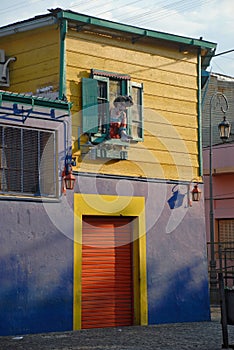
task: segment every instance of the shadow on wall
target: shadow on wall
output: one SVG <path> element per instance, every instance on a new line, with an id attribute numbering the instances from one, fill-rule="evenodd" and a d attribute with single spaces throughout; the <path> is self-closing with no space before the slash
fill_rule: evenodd
<path id="1" fill-rule="evenodd" d="M 172 188 L 172 193 L 171 197 L 167 201 L 170 208 L 171 209 L 179 208 L 180 207 L 184 205 L 184 199 L 187 194 L 187 190 L 186 192 L 182 192 L 179 187 L 180 186 L 176 185 Z"/>
<path id="2" fill-rule="evenodd" d="M 35 235 L 34 240 L 27 243 L 27 236 L 26 234 L 24 248 L 22 248 L 22 242 L 17 246 L 17 242 L 13 243 L 11 248 L 8 247 L 8 254 L 3 255 L 4 249 L 2 251 L 0 261 L 0 283 L 1 287 L 0 292 L 0 335 L 9 335 L 44 332 L 72 330 L 73 302 L 73 242 L 60 233 L 55 233 L 51 232 L 46 237 Z"/>

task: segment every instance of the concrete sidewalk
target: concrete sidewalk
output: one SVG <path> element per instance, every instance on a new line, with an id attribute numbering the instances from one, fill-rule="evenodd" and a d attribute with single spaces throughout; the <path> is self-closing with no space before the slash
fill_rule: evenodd
<path id="1" fill-rule="evenodd" d="M 222 347 L 222 330 L 220 320 L 220 312 L 219 308 L 212 308 L 212 322 L 202 322 L 171 324 L 148 326 L 138 326 L 118 328 L 113 328 L 85 330 L 70 332 L 29 335 L 25 335 L 21 337 L 0 337 L 0 350 L 16 350 L 20 349 L 25 350 L 115 350 L 207 350 L 220 350 Z M 234 327 L 229 325 L 229 343 L 234 345 Z"/>

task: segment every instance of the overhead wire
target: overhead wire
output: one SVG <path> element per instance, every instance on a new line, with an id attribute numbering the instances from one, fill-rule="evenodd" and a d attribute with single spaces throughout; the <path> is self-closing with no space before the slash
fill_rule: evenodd
<path id="1" fill-rule="evenodd" d="M 22 1 L 16 4 L 13 4 L 9 6 L 5 7 L 5 8 L 0 10 L 0 14 L 8 13 L 10 10 L 15 9 L 13 10 L 18 9 L 28 6 L 28 2 L 26 1 Z M 39 0 L 35 0 L 34 3 L 37 2 L 41 1 Z"/>
<path id="2" fill-rule="evenodd" d="M 125 4 L 122 8 L 119 2 L 117 7 L 113 7 L 105 11 L 100 12 L 95 16 L 101 16 L 108 12 L 112 12 L 116 11 L 115 16 L 117 21 L 123 22 L 129 24 L 127 23 L 137 22 L 133 24 L 140 25 L 142 23 L 145 27 L 149 23 L 156 20 L 157 21 L 166 17 L 171 16 L 171 11 L 181 11 L 181 10 L 185 11 L 193 8 L 199 6 L 197 5 L 203 6 L 204 4 L 215 0 L 196 0 L 188 2 L 187 0 L 181 0 L 173 1 L 169 0 L 154 2 L 152 7 L 146 11 L 142 12 L 142 7 L 138 7 L 131 16 L 126 16 L 126 11 L 123 11 L 123 8 L 125 9 L 129 6 L 137 3 L 141 1 L 134 1 L 130 3 Z M 119 8 L 121 8 L 121 12 L 125 12 L 124 16 L 118 13 Z M 162 4 L 162 8 L 159 10 L 157 10 L 158 6 L 160 7 Z"/>
<path id="3" fill-rule="evenodd" d="M 139 17 L 140 16 L 144 16 L 146 13 L 150 12 L 151 14 L 154 7 L 153 5 L 153 9 L 151 6 L 149 11 L 148 9 L 147 12 L 142 12 L 142 7 L 138 7 L 133 13 L 133 16 L 129 16 L 129 13 L 127 18 L 126 16 L 126 11 L 123 16 L 119 15 L 121 16 L 118 15 L 118 20 L 120 20 L 121 22 L 122 19 L 127 21 L 132 20 Z M 166 0 L 164 1 L 160 1 L 156 3 L 153 4 L 156 5 L 164 4 L 168 2 L 169 5 L 171 0 L 166 1 Z M 126 9 L 131 3 L 124 4 L 124 9 Z M 119 6 L 112 9 L 114 11 L 119 9 Z M 140 2 L 144 2 L 141 0 L 139 1 L 134 1 L 133 4 L 142 1 Z M 138 13 L 134 15 L 134 12 L 139 12 L 140 10 L 140 14 Z M 97 15 L 101 15 L 104 13 L 102 12 L 101 12 Z M 121 12 L 123 12 L 123 8 L 121 8 Z M 145 1 L 144 3 L 144 9 L 145 7 Z"/>
<path id="4" fill-rule="evenodd" d="M 88 8 L 82 7 L 82 11 L 81 9 L 82 12 L 92 10 L 93 12 L 93 9 L 98 8 L 101 6 L 103 6 L 103 4 L 99 4 L 95 6 L 93 6 L 94 1 L 95 2 L 99 2 L 99 0 L 94 0 L 90 1 L 86 1 L 85 5 L 89 5 L 88 6 Z M 80 1 L 79 3 L 76 3 L 71 6 L 68 7 L 72 8 L 77 7 L 79 5 Z M 113 3 L 113 1 L 112 0 L 110 1 L 105 3 L 105 7 L 108 3 Z M 83 3 L 84 6 L 84 2 L 85 1 L 81 1 L 81 3 Z M 91 6 L 90 8 L 89 6 L 90 4 Z"/>
<path id="5" fill-rule="evenodd" d="M 216 64 L 218 63 L 213 60 L 212 61 L 213 71 L 214 73 L 215 71 L 214 65 L 215 66 L 217 67 L 218 71 L 225 75 L 227 75 L 227 74 L 219 64 Z"/>
<path id="6" fill-rule="evenodd" d="M 130 20 L 136 20 L 138 24 L 145 23 L 147 24 L 153 21 L 157 21 L 168 17 L 172 15 L 172 11 L 176 11 L 178 12 L 191 10 L 191 9 L 196 7 L 199 5 L 203 6 L 205 4 L 213 0 L 199 0 L 193 1 L 188 4 L 185 3 L 186 0 L 180 0 L 182 1 L 177 1 L 164 6 L 163 6 L 161 10 L 155 10 L 155 12 L 152 11 L 152 9 L 143 13 L 137 15 Z M 176 5 L 177 6 L 172 6 L 172 5 Z"/>
<path id="7" fill-rule="evenodd" d="M 164 8 L 166 8 L 171 9 L 169 8 L 173 5 L 179 4 L 180 6 L 184 3 L 186 4 L 187 0 L 179 0 L 171 2 L 171 0 L 167 1 L 163 1 L 158 1 L 156 4 L 154 1 L 154 6 L 145 12 L 142 13 L 142 6 L 138 8 L 138 11 L 141 11 L 141 13 L 133 16 L 124 17 L 127 15 L 122 16 L 118 16 L 118 19 L 125 18 L 126 18 L 128 22 L 130 18 L 131 19 L 134 20 L 135 18 L 137 19 L 148 14 L 152 14 L 152 9 L 156 9 L 155 5 L 159 5 L 157 6 L 163 5 L 163 9 L 158 12 L 164 12 L 166 11 L 171 12 Z M 100 16 L 108 12 L 109 12 L 121 9 L 122 10 L 127 7 L 135 4 L 140 2 L 144 3 L 143 2 L 142 0 L 136 0 L 129 3 L 125 2 L 123 8 L 120 1 L 119 3 L 118 1 L 118 5 L 107 10 L 99 12 L 100 13 L 95 14 L 96 16 Z M 81 12 L 82 10 L 82 12 L 91 10 L 93 12 L 94 9 L 104 5 L 102 3 L 95 6 L 93 6 L 93 2 L 97 2 L 97 0 L 93 0 L 92 2 L 92 6 L 90 7 L 82 7 Z M 69 8 L 73 8 L 79 5 L 82 2 L 79 2 L 74 4 Z M 109 1 L 104 4 L 105 8 L 107 6 L 106 5 L 114 3 L 112 2 L 114 1 Z M 87 5 L 89 5 L 91 1 L 87 1 Z M 192 6 L 196 6 L 197 2 L 196 3 L 193 1 L 192 3 L 196 5 Z M 191 1 L 190 2 L 189 7 L 187 8 L 191 7 Z M 201 1 L 201 2 L 205 0 L 199 0 Z M 210 0 L 206 0 L 206 1 L 212 1 Z M 145 6 L 145 1 L 144 4 Z"/>
<path id="8" fill-rule="evenodd" d="M 108 11 L 102 12 L 97 14 L 97 16 L 99 16 L 111 11 L 114 11 L 118 8 L 115 7 L 113 8 L 106 10 Z M 135 0 L 129 3 L 125 4 L 126 6 L 124 7 L 129 6 L 135 4 L 142 1 L 143 0 Z M 113 1 L 110 2 L 113 3 Z"/>
<path id="9" fill-rule="evenodd" d="M 38 3 L 46 0 L 35 0 L 30 4 L 29 1 L 25 0 L 23 1 L 14 3 L 14 4 L 8 6 L 3 9 L 0 9 L 0 14 L 6 13 L 13 9 L 20 9 L 24 7 L 30 7 L 30 5 L 34 5 L 36 3 Z M 80 5 L 84 5 L 84 0 L 82 0 L 78 2 L 73 4 L 74 5 L 69 6 L 69 8 L 73 8 Z M 91 4 L 95 1 L 99 1 L 97 0 L 86 0 L 85 3 L 86 4 Z M 47 2 L 48 4 L 48 1 Z"/>
<path id="10" fill-rule="evenodd" d="M 84 1 L 82 0 L 80 1 L 76 2 L 78 3 L 73 3 L 73 4 L 69 6 L 69 8 L 73 8 L 80 5 L 84 4 Z M 85 3 L 85 4 L 90 3 L 92 3 L 97 1 L 99 0 L 86 0 Z"/>
<path id="11" fill-rule="evenodd" d="M 180 3 L 182 6 L 184 2 L 186 4 L 187 0 L 179 0 L 171 2 L 172 1 L 160 1 L 153 4 L 161 6 L 159 5 L 163 4 L 163 9 L 159 11 L 159 13 L 167 11 L 171 12 L 166 9 L 170 9 L 171 6 L 174 6 L 174 10 L 179 9 L 179 7 L 177 7 Z M 1 14 L 8 12 L 11 8 L 17 9 L 15 8 L 19 9 L 28 5 L 27 1 L 22 1 L 16 5 L 7 6 L 5 9 L 1 10 L 0 11 Z M 94 6 L 93 7 L 93 3 L 99 1 L 97 0 L 86 0 L 85 5 L 92 5 L 92 6 L 82 10 L 83 11 L 87 11 L 92 10 L 101 6 L 103 6 L 103 3 L 99 4 L 96 5 L 98 6 Z M 69 8 L 73 8 L 84 4 L 84 1 L 79 1 L 69 6 Z M 97 14 L 99 16 L 107 12 L 113 11 L 119 8 L 119 1 L 118 3 L 118 7 L 113 7 L 107 11 L 101 12 Z M 126 4 L 124 5 L 127 6 L 135 4 L 141 1 L 144 2 L 141 0 L 136 0 Z M 144 12 L 142 15 L 142 11 L 140 16 L 145 16 L 148 14 L 152 14 L 152 8 L 150 11 Z M 197 3 L 198 0 L 194 1 L 188 3 L 190 3 L 188 8 L 191 8 L 191 3 L 193 4 Z M 34 4 L 41 1 L 42 0 L 34 0 L 33 4 Z M 113 1 L 110 1 L 105 3 L 105 5 L 113 3 Z M 139 19 L 139 15 L 140 14 L 136 15 L 136 19 Z M 201 1 L 205 1 L 205 0 L 199 0 Z M 131 18 L 134 19 L 134 16 Z M 211 0 L 207 0 L 206 1 L 210 1 Z"/>
<path id="12" fill-rule="evenodd" d="M 174 4 L 170 1 L 169 0 L 167 4 L 165 1 L 163 1 L 155 2 L 153 7 L 150 7 L 150 9 L 147 9 L 147 11 L 140 14 L 141 18 L 143 16 L 149 15 L 147 14 L 152 14 L 153 9 L 154 10 L 157 10 L 157 14 L 159 12 L 165 11 L 165 8 L 169 8 Z M 139 14 L 138 14 L 134 16 L 133 15 L 132 19 L 138 19 Z M 158 11 L 158 7 L 163 9 Z M 183 1 L 185 0 L 181 0 L 179 1 Z M 162 3 L 162 7 L 161 5 Z"/>

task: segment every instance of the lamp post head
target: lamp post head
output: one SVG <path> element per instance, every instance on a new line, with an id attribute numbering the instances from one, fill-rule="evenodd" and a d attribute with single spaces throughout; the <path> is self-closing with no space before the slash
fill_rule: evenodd
<path id="1" fill-rule="evenodd" d="M 231 124 L 226 120 L 226 116 L 224 115 L 223 121 L 219 123 L 218 127 L 219 129 L 220 137 L 223 142 L 226 142 L 228 138 L 229 140 L 231 129 Z"/>

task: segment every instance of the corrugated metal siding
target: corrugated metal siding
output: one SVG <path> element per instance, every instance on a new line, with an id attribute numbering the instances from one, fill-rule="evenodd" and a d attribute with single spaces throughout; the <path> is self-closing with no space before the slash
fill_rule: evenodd
<path id="1" fill-rule="evenodd" d="M 3 90 L 26 93 L 32 92 L 35 95 L 37 90 L 49 86 L 53 86 L 53 91 L 57 91 L 59 84 L 59 31 L 57 25 L 53 26 L 47 26 L 28 31 L 26 31 L 1 38 L 1 49 L 4 49 L 7 57 L 16 57 L 17 61 L 10 65 L 10 87 Z"/>
<path id="2" fill-rule="evenodd" d="M 75 141 L 77 137 L 77 127 L 81 127 L 80 118 L 80 112 L 82 108 L 80 90 L 75 87 L 80 84 L 80 79 L 89 77 L 92 68 L 129 75 L 132 82 L 142 83 L 144 87 L 144 141 L 137 144 L 131 144 L 128 153 L 128 160 L 124 160 L 114 165 L 109 162 L 102 163 L 101 169 L 102 173 L 131 176 L 142 176 L 150 178 L 180 179 L 190 181 L 198 175 L 199 166 L 197 140 L 198 142 L 197 123 L 197 53 L 191 53 L 185 57 L 178 49 L 165 46 L 154 46 L 142 41 L 132 44 L 128 41 L 110 38 L 85 32 L 77 32 L 69 30 L 66 43 L 67 53 L 67 98 L 73 102 L 73 128 L 72 133 Z M 90 163 L 83 158 L 81 163 L 77 162 L 77 171 L 100 173 L 100 165 L 97 161 Z M 87 138 L 81 139 L 81 144 L 87 142 Z M 78 144 L 73 147 L 75 152 Z"/>
<path id="3" fill-rule="evenodd" d="M 118 326 L 128 326 L 133 324 L 133 289 L 132 266 L 131 219 L 127 218 L 99 217 L 85 217 L 83 224 L 82 251 L 82 328 L 94 328 Z"/>

